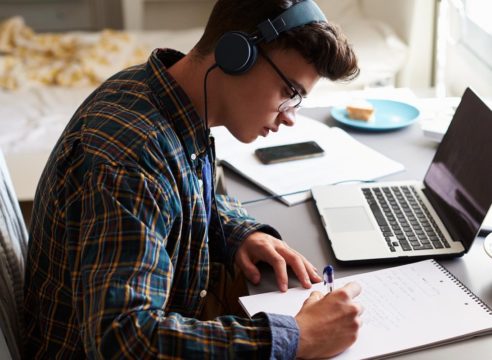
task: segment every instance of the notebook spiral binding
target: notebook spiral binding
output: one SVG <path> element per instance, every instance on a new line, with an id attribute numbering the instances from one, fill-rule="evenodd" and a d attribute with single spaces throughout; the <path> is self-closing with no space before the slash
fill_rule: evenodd
<path id="1" fill-rule="evenodd" d="M 467 295 L 490 315 L 492 316 L 492 309 L 475 294 L 465 285 L 443 266 L 435 260 L 432 260 L 432 261 L 436 267 L 440 269 L 445 275 L 447 277 L 453 282 L 459 286 Z"/>

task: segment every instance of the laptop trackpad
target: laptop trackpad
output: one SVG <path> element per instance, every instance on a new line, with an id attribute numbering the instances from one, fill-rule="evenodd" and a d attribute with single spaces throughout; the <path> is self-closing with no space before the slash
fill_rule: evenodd
<path id="1" fill-rule="evenodd" d="M 368 216 L 364 207 L 360 206 L 356 207 L 332 208 L 324 208 L 324 218 L 329 228 L 335 232 L 356 232 L 373 230 L 374 228 Z"/>

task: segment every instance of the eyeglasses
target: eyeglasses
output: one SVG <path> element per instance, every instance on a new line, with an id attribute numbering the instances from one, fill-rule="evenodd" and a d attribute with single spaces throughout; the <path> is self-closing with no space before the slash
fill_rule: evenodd
<path id="1" fill-rule="evenodd" d="M 291 91 L 290 97 L 281 103 L 278 108 L 278 112 L 283 112 L 287 111 L 291 109 L 295 109 L 299 108 L 303 98 L 302 94 L 299 91 L 293 84 L 274 63 L 266 54 L 266 53 L 259 48 L 259 53 L 271 66 Z"/>

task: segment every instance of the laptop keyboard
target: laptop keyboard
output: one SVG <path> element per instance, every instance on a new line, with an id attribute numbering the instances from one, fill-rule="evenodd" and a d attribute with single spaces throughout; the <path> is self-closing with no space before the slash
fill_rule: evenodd
<path id="1" fill-rule="evenodd" d="M 362 188 L 363 193 L 374 215 L 389 248 L 394 253 L 399 246 L 403 251 L 450 248 L 450 245 L 446 240 L 414 187 L 410 186 L 390 186 L 386 187 L 378 187 Z"/>

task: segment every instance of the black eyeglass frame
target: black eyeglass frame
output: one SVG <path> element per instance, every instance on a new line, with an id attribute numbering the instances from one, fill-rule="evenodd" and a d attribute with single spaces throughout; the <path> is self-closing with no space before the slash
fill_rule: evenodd
<path id="1" fill-rule="evenodd" d="M 271 59 L 262 49 L 258 47 L 258 53 L 267 61 L 277 74 L 284 82 L 292 92 L 290 98 L 284 101 L 279 105 L 278 110 L 280 112 L 284 112 L 290 109 L 298 109 L 303 99 L 302 95 L 299 91 L 294 85 L 275 64 Z"/>

